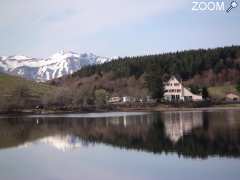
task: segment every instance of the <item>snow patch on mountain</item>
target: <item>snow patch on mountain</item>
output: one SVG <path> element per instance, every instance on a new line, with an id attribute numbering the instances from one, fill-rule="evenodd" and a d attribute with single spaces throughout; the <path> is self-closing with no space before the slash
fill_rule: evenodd
<path id="1" fill-rule="evenodd" d="M 0 60 L 4 60 L 3 61 L 7 59 L 7 56 L 0 56 Z"/>
<path id="2" fill-rule="evenodd" d="M 23 60 L 32 59 L 26 56 L 20 55 L 16 55 L 14 56 L 10 56 L 9 59 L 18 60 Z"/>

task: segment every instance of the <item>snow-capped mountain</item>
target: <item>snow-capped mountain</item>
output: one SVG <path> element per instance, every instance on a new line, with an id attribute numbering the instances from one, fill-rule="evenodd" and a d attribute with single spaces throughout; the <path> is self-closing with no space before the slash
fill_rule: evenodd
<path id="1" fill-rule="evenodd" d="M 4 56 L 0 57 L 0 72 L 3 72 L 15 75 L 18 75 L 28 79 L 39 81 L 46 81 L 64 76 L 65 75 L 71 74 L 75 72 L 83 67 L 87 65 L 97 64 L 101 64 L 110 61 L 109 58 L 97 56 L 91 53 L 77 54 L 79 53 L 61 51 L 61 52 L 54 54 L 48 58 L 42 59 L 33 58 L 21 55 L 11 56 Z"/>

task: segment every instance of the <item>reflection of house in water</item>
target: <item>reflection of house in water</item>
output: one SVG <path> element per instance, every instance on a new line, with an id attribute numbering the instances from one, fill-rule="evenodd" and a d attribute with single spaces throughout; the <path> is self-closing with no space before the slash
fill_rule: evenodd
<path id="1" fill-rule="evenodd" d="M 175 143 L 184 135 L 189 133 L 195 128 L 202 127 L 203 125 L 203 117 L 202 112 L 168 112 L 163 114 L 164 118 L 165 131 L 166 135 L 171 141 Z"/>

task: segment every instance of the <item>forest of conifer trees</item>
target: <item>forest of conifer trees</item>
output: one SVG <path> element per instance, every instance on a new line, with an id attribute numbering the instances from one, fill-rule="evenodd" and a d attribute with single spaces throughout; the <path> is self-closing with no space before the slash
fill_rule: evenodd
<path id="1" fill-rule="evenodd" d="M 116 79 L 117 78 L 134 76 L 137 78 L 144 74 L 152 71 L 152 66 L 156 67 L 163 76 L 177 75 L 185 81 L 190 79 L 197 75 L 201 75 L 205 72 L 210 71 L 214 74 L 219 74 L 228 71 L 233 73 L 240 72 L 240 46 L 233 46 L 229 47 L 225 47 L 221 48 L 211 49 L 203 50 L 205 49 L 183 51 L 181 52 L 169 53 L 157 55 L 151 55 L 132 57 L 119 58 L 119 59 L 100 65 L 88 66 L 73 74 L 72 77 L 84 77 L 89 76 L 95 74 L 100 74 L 106 72 L 113 72 Z M 237 82 L 239 79 L 239 77 L 235 77 Z"/>

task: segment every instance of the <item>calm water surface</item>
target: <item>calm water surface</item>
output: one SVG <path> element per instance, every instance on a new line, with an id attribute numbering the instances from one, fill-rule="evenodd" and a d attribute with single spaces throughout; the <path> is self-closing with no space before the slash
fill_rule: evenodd
<path id="1" fill-rule="evenodd" d="M 227 111 L 199 112 L 177 112 L 155 113 L 107 113 L 52 115 L 38 116 L 0 116 L 0 180 L 80 180 L 78 179 L 89 180 L 97 179 L 104 180 L 169 180 L 211 180 L 215 179 L 220 180 L 240 180 L 240 111 L 228 110 Z"/>

